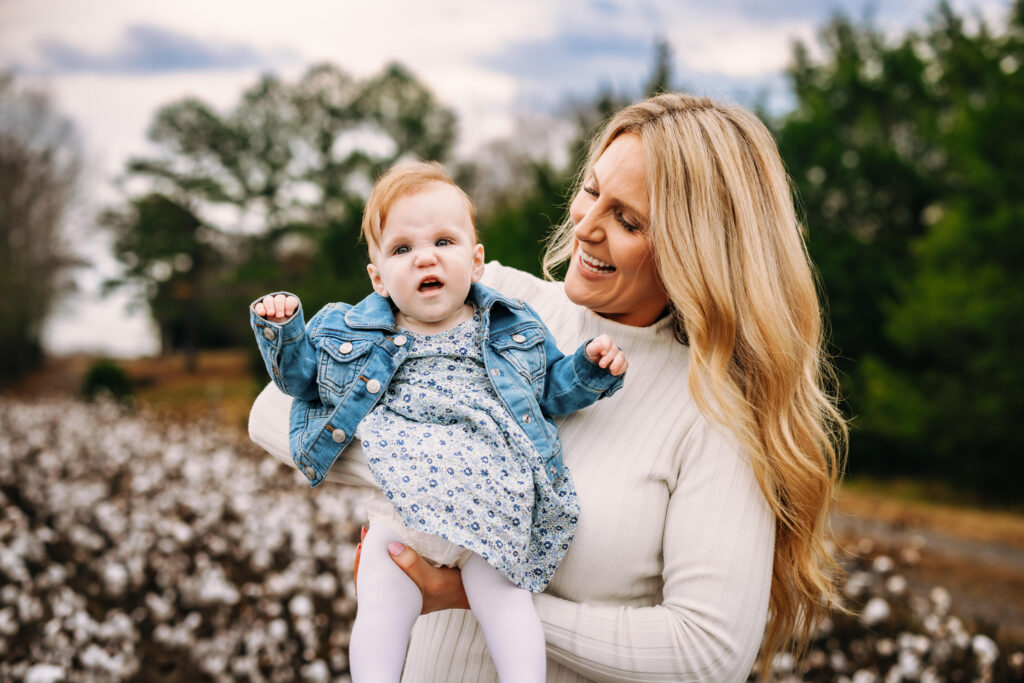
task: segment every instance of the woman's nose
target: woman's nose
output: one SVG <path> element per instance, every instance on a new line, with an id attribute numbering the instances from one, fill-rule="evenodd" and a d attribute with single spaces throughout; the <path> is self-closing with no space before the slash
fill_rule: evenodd
<path id="1" fill-rule="evenodd" d="M 599 224 L 598 214 L 592 205 L 589 210 L 573 217 L 575 221 L 573 229 L 574 235 L 578 240 L 586 242 L 596 242 L 601 240 L 603 236 L 603 232 Z"/>

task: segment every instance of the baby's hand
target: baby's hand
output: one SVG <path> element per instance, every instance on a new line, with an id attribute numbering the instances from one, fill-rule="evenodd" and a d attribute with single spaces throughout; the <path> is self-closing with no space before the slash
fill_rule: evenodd
<path id="1" fill-rule="evenodd" d="M 258 302 L 254 305 L 254 311 L 260 316 L 273 322 L 283 322 L 292 316 L 295 312 L 299 305 L 299 300 L 294 296 L 281 294 L 265 296 L 262 301 Z"/>
<path id="2" fill-rule="evenodd" d="M 590 342 L 584 351 L 590 361 L 609 371 L 612 375 L 617 376 L 622 374 L 628 369 L 628 363 L 623 352 L 608 335 L 601 335 Z"/>

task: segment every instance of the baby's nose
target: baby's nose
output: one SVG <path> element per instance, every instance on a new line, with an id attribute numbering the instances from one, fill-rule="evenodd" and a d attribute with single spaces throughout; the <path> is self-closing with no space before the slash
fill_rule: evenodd
<path id="1" fill-rule="evenodd" d="M 417 250 L 414 262 L 418 265 L 428 265 L 436 262 L 436 253 L 434 247 Z"/>

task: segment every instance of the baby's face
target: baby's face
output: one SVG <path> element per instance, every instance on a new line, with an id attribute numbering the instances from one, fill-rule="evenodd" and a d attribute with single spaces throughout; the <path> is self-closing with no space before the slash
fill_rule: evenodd
<path id="1" fill-rule="evenodd" d="M 382 227 L 379 251 L 374 254 L 368 269 L 375 291 L 382 296 L 390 297 L 404 318 L 400 323 L 416 332 L 432 334 L 446 330 L 465 319 L 466 301 L 471 283 L 478 281 L 483 274 L 484 260 L 483 246 L 477 242 L 465 200 L 456 188 L 443 183 L 434 183 L 418 193 L 401 198 L 393 204 Z"/>

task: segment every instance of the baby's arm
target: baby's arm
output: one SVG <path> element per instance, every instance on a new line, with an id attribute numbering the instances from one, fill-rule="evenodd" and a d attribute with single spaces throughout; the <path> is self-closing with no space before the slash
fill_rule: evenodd
<path id="1" fill-rule="evenodd" d="M 622 386 L 624 374 L 628 365 L 624 354 L 607 335 L 602 335 L 579 347 L 575 353 L 569 356 L 562 354 L 549 330 L 544 325 L 545 337 L 544 347 L 546 358 L 546 377 L 543 394 L 539 399 L 541 410 L 548 415 L 561 415 L 574 412 L 590 405 L 600 399 L 610 396 Z"/>
<path id="2" fill-rule="evenodd" d="M 320 398 L 316 383 L 317 375 L 317 358 L 316 351 L 309 339 L 303 319 L 301 304 L 296 296 L 283 292 L 262 297 L 250 305 L 250 317 L 257 343 L 270 377 L 281 390 L 294 397 L 309 400 Z"/>

